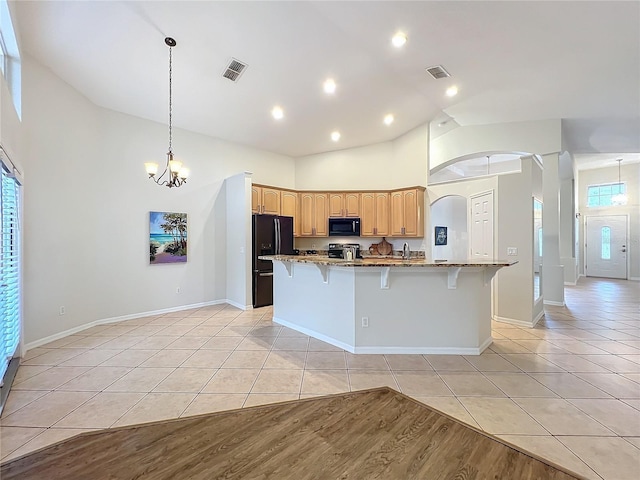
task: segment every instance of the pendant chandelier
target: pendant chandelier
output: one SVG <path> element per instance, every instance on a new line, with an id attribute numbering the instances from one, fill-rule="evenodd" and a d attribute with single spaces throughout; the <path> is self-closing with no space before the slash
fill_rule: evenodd
<path id="1" fill-rule="evenodd" d="M 621 176 L 620 171 L 622 159 L 617 159 L 618 165 L 618 186 L 617 184 L 618 193 L 612 196 L 612 203 L 615 205 L 626 205 L 628 197 L 624 191 L 624 187 L 621 181 Z"/>
<path id="2" fill-rule="evenodd" d="M 174 155 L 172 149 L 172 48 L 176 45 L 176 41 L 170 37 L 166 37 L 164 41 L 169 48 L 169 141 L 169 145 L 167 155 L 167 160 L 165 168 L 161 175 L 156 178 L 158 170 L 158 163 L 150 162 L 145 163 L 145 167 L 148 175 L 156 184 L 166 186 L 170 188 L 175 187 L 179 187 L 186 182 L 189 172 L 187 168 L 183 167 L 181 162 L 174 160 Z M 164 175 L 167 174 L 167 178 L 163 180 Z"/>

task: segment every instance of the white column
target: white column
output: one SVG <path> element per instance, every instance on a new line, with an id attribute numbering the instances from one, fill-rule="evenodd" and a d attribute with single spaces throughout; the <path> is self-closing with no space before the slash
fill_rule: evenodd
<path id="1" fill-rule="evenodd" d="M 574 189 L 573 178 L 561 180 L 560 199 L 560 263 L 564 265 L 564 283 L 575 284 L 577 279 L 577 269 L 576 256 L 574 251 L 575 241 L 574 235 L 575 229 Z"/>
<path id="2" fill-rule="evenodd" d="M 544 304 L 564 305 L 564 268 L 560 261 L 560 198 L 561 182 L 559 172 L 559 153 L 543 154 L 543 271 L 542 275 Z"/>

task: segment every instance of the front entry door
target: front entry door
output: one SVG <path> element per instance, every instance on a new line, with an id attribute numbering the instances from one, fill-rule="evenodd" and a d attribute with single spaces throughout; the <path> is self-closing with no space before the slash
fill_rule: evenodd
<path id="1" fill-rule="evenodd" d="M 585 272 L 587 276 L 627 279 L 627 215 L 613 215 L 611 216 L 586 216 L 586 255 Z"/>
<path id="2" fill-rule="evenodd" d="M 494 239 L 493 210 L 493 191 L 477 196 L 470 197 L 471 207 L 471 233 L 470 237 L 471 253 L 471 258 L 480 260 L 493 259 L 494 253 L 493 247 Z"/>

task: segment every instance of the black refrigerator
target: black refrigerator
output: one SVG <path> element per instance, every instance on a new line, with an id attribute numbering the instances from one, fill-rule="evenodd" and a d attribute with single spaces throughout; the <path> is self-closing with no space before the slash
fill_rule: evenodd
<path id="1" fill-rule="evenodd" d="M 288 255 L 293 254 L 293 217 L 259 214 L 252 214 L 252 268 L 253 276 L 252 287 L 253 308 L 272 305 L 273 301 L 273 262 L 257 259 L 262 255 L 275 255 L 279 254 Z"/>

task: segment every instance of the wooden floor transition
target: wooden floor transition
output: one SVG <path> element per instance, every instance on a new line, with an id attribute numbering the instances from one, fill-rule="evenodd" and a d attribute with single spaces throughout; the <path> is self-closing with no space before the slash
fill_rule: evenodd
<path id="1" fill-rule="evenodd" d="M 535 458 L 387 387 L 320 397 L 86 433 L 85 433 L 0 465 L 1 480 L 60 479 L 266 479 L 460 479 L 568 479 L 583 478 Z"/>

